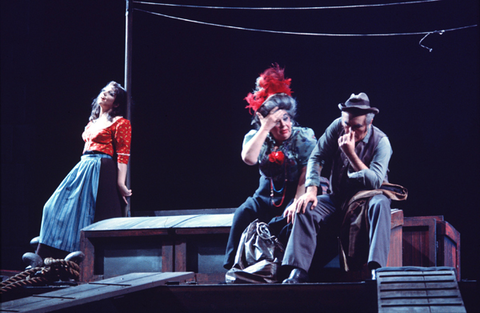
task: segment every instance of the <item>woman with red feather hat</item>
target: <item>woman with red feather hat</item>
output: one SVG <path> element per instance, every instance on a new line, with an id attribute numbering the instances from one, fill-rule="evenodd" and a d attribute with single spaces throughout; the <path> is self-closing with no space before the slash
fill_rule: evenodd
<path id="1" fill-rule="evenodd" d="M 297 103 L 291 96 L 292 92 L 290 88 L 291 80 L 284 77 L 284 69 L 282 69 L 276 64 L 265 70 L 257 79 L 255 93 L 249 93 L 245 99 L 248 103 L 247 107 L 253 115 L 252 123 L 256 129 L 252 129 L 245 136 L 241 156 L 243 161 L 249 165 L 259 164 L 260 177 L 258 189 L 235 212 L 227 245 L 224 266 L 227 270 L 232 268 L 241 235 L 247 226 L 256 219 L 267 223 L 273 218 L 284 214 L 286 208 L 294 203 L 305 191 L 305 175 L 308 159 L 316 143 L 316 139 L 312 129 L 296 126 Z M 286 216 L 289 223 L 294 216 Z"/>

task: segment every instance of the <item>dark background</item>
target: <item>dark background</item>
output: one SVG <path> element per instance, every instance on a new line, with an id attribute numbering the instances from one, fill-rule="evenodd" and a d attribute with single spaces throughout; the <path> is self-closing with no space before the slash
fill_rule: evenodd
<path id="1" fill-rule="evenodd" d="M 132 125 L 133 131 L 131 174 L 133 194 L 131 201 L 133 216 L 147 210 L 237 207 L 257 188 L 258 169 L 244 164 L 240 157 L 242 138 L 250 128 L 250 116 L 243 98 L 254 88 L 256 76 L 274 62 L 278 62 L 292 80 L 292 89 L 299 104 L 299 124 L 313 128 L 318 137 L 338 114 L 337 104 L 346 100 L 351 93 L 366 92 L 380 113 L 373 122 L 389 136 L 394 152 L 390 165 L 390 181 L 409 188 L 409 200 L 394 205 L 404 210 L 406 216 L 441 215 L 461 233 L 462 278 L 478 279 L 479 178 L 479 109 L 478 27 L 431 35 L 422 43 L 434 49 L 430 52 L 417 44 L 423 36 L 346 37 L 298 36 L 233 30 L 189 23 L 133 11 Z M 111 79 L 124 83 L 125 2 L 120 0 L 77 1 L 17 0 L 2 2 L 1 13 L 1 229 L 1 269 L 22 270 L 21 254 L 30 250 L 28 243 L 39 231 L 43 205 L 64 177 L 78 161 L 83 147 L 81 133 L 88 120 L 91 101 Z M 209 22 L 262 29 L 327 33 L 383 33 L 420 32 L 454 28 L 479 23 L 478 0 L 456 1 L 452 0 L 412 5 L 336 10 L 266 11 L 210 10 L 137 5 L 142 9 Z M 228 1 L 229 6 L 312 6 L 312 1 Z M 319 1 L 315 5 L 357 4 L 361 1 Z M 202 5 L 225 5 L 224 1 L 211 0 Z M 172 1 L 178 3 L 193 3 L 185 0 Z"/>

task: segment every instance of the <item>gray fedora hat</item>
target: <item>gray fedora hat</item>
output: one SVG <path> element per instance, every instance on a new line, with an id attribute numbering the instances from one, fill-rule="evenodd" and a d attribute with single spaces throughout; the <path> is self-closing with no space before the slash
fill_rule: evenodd
<path id="1" fill-rule="evenodd" d="M 337 104 L 341 111 L 346 111 L 354 113 L 360 115 L 371 113 L 377 114 L 380 111 L 375 107 L 371 107 L 369 99 L 367 95 L 363 91 L 357 95 L 352 93 L 349 99 L 344 103 Z"/>

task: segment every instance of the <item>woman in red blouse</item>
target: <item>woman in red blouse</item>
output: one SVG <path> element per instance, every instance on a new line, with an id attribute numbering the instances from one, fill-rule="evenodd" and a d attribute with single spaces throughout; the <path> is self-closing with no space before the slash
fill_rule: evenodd
<path id="1" fill-rule="evenodd" d="M 82 135 L 85 144 L 83 154 L 80 161 L 62 182 L 44 206 L 39 242 L 35 255 L 27 252 L 24 256 L 24 261 L 32 266 L 41 266 L 42 261 L 45 257 L 64 258 L 71 252 L 80 250 L 80 230 L 94 222 L 108 218 L 122 216 L 122 205 L 127 203 L 126 197 L 132 196 L 132 192 L 125 184 L 131 144 L 131 126 L 130 121 L 120 116 L 126 105 L 126 92 L 120 84 L 112 81 L 103 88 L 92 104 L 92 112 L 87 125 Z"/>

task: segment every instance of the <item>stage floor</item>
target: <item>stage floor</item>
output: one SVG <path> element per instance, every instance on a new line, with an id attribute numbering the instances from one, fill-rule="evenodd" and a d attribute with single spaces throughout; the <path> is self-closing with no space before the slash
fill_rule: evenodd
<path id="1" fill-rule="evenodd" d="M 204 285 L 194 283 L 194 273 L 133 273 L 117 277 L 60 289 L 1 303 L 1 312 L 157 312 L 286 312 L 378 312 L 377 303 L 377 281 L 310 283 L 293 285 L 271 284 L 244 284 L 238 285 L 216 284 Z M 467 312 L 475 312 L 478 307 L 478 286 L 476 281 L 460 281 L 459 286 Z"/>

